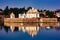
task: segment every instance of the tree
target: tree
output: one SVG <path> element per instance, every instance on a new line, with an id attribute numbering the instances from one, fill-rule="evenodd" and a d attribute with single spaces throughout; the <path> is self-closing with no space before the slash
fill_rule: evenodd
<path id="1" fill-rule="evenodd" d="M 9 9 L 9 13 L 11 13 L 15 10 L 12 8 L 11 8 Z"/>
<path id="2" fill-rule="evenodd" d="M 32 7 L 28 7 L 27 10 L 32 9 Z"/>
<path id="3" fill-rule="evenodd" d="M 50 18 L 54 17 L 53 16 L 53 12 L 48 10 L 47 12 L 46 10 L 46 16 L 48 16 Z"/>
<path id="4" fill-rule="evenodd" d="M 16 16 L 17 17 L 18 17 L 19 11 L 18 13 L 19 9 L 20 8 L 15 8 L 14 7 L 13 12 Z"/>
<path id="5" fill-rule="evenodd" d="M 1 8 L 0 11 L 3 11 Z"/>
<path id="6" fill-rule="evenodd" d="M 26 10 L 24 6 L 23 8 L 21 8 L 19 9 L 19 13 L 24 14 L 22 13 L 26 12 Z"/>
<path id="7" fill-rule="evenodd" d="M 39 15 L 40 17 L 44 17 L 44 14 L 40 13 Z"/>
<path id="8" fill-rule="evenodd" d="M 4 10 L 4 15 L 9 15 L 9 10 L 7 5 L 6 8 Z"/>

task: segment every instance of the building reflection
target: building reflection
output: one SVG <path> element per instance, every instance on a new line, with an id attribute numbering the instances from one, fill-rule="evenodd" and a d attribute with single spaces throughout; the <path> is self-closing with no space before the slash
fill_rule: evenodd
<path id="1" fill-rule="evenodd" d="M 33 36 L 37 34 L 39 30 L 39 27 L 37 23 L 4 23 L 4 25 L 10 27 L 11 32 L 12 32 L 16 29 L 14 28 L 17 27 L 19 32 L 20 31 L 23 30 L 21 31 L 26 32 L 33 37 Z"/>
<path id="2" fill-rule="evenodd" d="M 19 31 L 22 30 L 24 32 L 26 32 L 33 37 L 35 35 L 36 35 L 39 30 L 39 27 L 33 26 L 28 26 L 24 27 L 19 27 Z"/>
<path id="3" fill-rule="evenodd" d="M 40 26 L 45 27 L 50 26 L 55 27 L 59 24 L 57 23 L 56 23 L 52 22 L 54 23 L 50 22 L 52 23 L 48 22 L 50 23 L 44 22 L 46 23 L 40 23 L 39 22 Z"/>
<path id="4" fill-rule="evenodd" d="M 4 24 L 1 18 L 0 21 L 0 29 L 1 31 Z"/>
<path id="5" fill-rule="evenodd" d="M 40 27 L 48 29 L 54 28 L 59 30 L 60 28 L 60 23 L 4 23 L 4 27 L 7 28 L 7 30 L 5 28 L 6 32 L 8 30 L 8 27 L 11 31 L 12 32 L 17 31 L 15 30 L 19 31 L 23 30 L 21 31 L 26 32 L 33 37 L 35 34 L 36 36 L 39 31 Z"/>
<path id="6" fill-rule="evenodd" d="M 9 26 L 3 26 L 5 32 L 8 33 L 8 32 L 10 28 Z"/>
<path id="7" fill-rule="evenodd" d="M 15 26 L 10 26 L 11 33 L 12 32 L 13 32 L 15 28 Z"/>
<path id="8" fill-rule="evenodd" d="M 60 26 L 60 22 L 56 24 L 58 24 L 58 26 Z"/>

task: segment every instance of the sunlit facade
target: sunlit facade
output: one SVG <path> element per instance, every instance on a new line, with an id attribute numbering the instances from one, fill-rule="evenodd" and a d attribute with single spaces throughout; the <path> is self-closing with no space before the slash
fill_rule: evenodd
<path id="1" fill-rule="evenodd" d="M 24 13 L 22 14 L 18 14 L 19 18 L 25 18 L 26 14 Z"/>
<path id="2" fill-rule="evenodd" d="M 57 12 L 56 15 L 58 17 L 60 17 L 60 12 Z"/>
<path id="3" fill-rule="evenodd" d="M 37 9 L 31 8 L 33 9 L 30 9 L 25 13 L 17 15 L 20 17 L 18 18 L 39 18 L 39 11 L 38 13 Z"/>
<path id="4" fill-rule="evenodd" d="M 26 14 L 26 18 L 38 18 L 39 16 L 39 11 L 38 13 L 37 9 L 31 8 L 33 9 L 29 9 Z"/>
<path id="5" fill-rule="evenodd" d="M 15 18 L 15 16 L 13 12 L 10 14 L 10 18 Z"/>

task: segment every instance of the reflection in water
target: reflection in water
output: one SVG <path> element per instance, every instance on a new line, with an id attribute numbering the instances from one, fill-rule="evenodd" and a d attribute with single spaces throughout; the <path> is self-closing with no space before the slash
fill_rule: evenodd
<path id="1" fill-rule="evenodd" d="M 14 30 L 14 26 L 10 26 L 11 32 L 15 31 Z"/>
<path id="2" fill-rule="evenodd" d="M 39 28 L 38 23 L 4 23 L 5 26 L 10 27 L 11 32 L 13 32 L 15 29 L 16 26 L 20 32 L 21 29 L 23 32 L 26 32 L 33 37 L 35 35 L 36 35 L 39 30 Z"/>
<path id="3" fill-rule="evenodd" d="M 3 27 L 4 29 L 8 34 L 9 29 L 11 32 L 17 31 L 21 31 L 26 32 L 33 37 L 34 35 L 38 35 L 36 34 L 38 33 L 40 28 L 51 29 L 53 28 L 57 30 L 60 30 L 60 23 L 4 23 L 4 26 L 1 22 L 0 25 L 0 29 L 1 31 Z"/>
<path id="4" fill-rule="evenodd" d="M 59 25 L 56 26 L 60 26 L 60 23 L 56 23 Z"/>
<path id="5" fill-rule="evenodd" d="M 44 28 L 49 29 L 54 28 L 59 30 L 60 28 L 60 24 L 59 26 L 60 23 L 4 23 L 4 27 L 7 28 L 7 31 L 9 27 L 11 31 L 12 32 L 17 29 L 19 31 L 23 30 L 21 31 L 26 32 L 33 37 L 35 34 L 36 36 L 39 30 L 39 28 Z"/>
<path id="6" fill-rule="evenodd" d="M 0 27 L 0 40 L 53 40 L 51 39 L 56 40 L 60 40 L 60 23 L 4 23 L 4 26 L 1 22 Z"/>

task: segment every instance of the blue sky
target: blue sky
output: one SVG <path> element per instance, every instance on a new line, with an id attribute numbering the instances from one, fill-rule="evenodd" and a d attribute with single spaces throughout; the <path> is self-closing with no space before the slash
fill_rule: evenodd
<path id="1" fill-rule="evenodd" d="M 9 6 L 9 8 L 12 7 L 16 7 L 20 8 L 25 6 L 26 8 L 30 6 L 35 8 L 38 9 L 44 9 L 51 10 L 60 9 L 60 0 L 0 0 L 0 8 L 4 9 L 6 6 Z"/>

